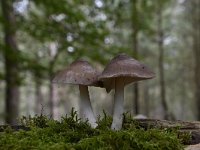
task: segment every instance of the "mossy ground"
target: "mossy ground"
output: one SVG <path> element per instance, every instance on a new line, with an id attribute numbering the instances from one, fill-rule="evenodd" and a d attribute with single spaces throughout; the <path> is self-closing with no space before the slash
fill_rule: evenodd
<path id="1" fill-rule="evenodd" d="M 74 149 L 81 150 L 129 150 L 133 149 L 138 150 L 180 150 L 184 147 L 181 143 L 182 139 L 178 138 L 176 129 L 143 129 L 137 126 L 134 120 L 132 120 L 129 116 L 124 117 L 123 129 L 119 131 L 114 131 L 109 128 L 111 123 L 111 118 L 106 115 L 101 119 L 98 120 L 98 127 L 95 129 L 93 129 L 85 122 L 80 121 L 77 117 L 77 113 L 72 110 L 71 116 L 66 116 L 61 119 L 61 121 L 56 121 L 48 118 L 42 115 L 28 118 L 23 117 L 21 121 L 23 125 L 30 127 L 29 131 L 20 130 L 18 131 L 14 131 L 8 127 L 4 132 L 0 133 L 0 149 L 6 150 L 11 149 L 19 150 L 23 149 L 25 150 L 30 149 L 47 150 L 57 150 L 55 149 L 64 150 L 76 150 Z"/>

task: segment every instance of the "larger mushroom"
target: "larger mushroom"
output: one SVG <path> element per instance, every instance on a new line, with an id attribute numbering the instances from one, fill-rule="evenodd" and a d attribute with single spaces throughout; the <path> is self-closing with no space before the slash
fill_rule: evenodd
<path id="1" fill-rule="evenodd" d="M 123 117 L 123 111 L 124 91 L 124 86 L 130 83 L 153 78 L 155 75 L 148 67 L 136 60 L 122 53 L 113 58 L 107 66 L 99 77 L 99 80 L 102 80 L 106 89 L 108 92 L 113 89 L 115 89 L 114 102 L 113 117 L 113 121 L 111 127 L 113 129 L 117 130 L 121 129 L 122 125 Z"/>
<path id="2" fill-rule="evenodd" d="M 88 86 L 95 86 L 99 87 L 100 85 L 100 81 L 99 83 L 98 78 L 99 72 L 90 65 L 87 61 L 83 60 L 76 60 L 68 67 L 63 70 L 56 75 L 52 81 L 54 83 L 63 83 L 79 85 L 80 97 L 80 117 L 84 120 L 88 119 L 89 124 L 94 128 L 97 126 L 95 115 L 94 115 L 91 104 L 88 90 Z"/>

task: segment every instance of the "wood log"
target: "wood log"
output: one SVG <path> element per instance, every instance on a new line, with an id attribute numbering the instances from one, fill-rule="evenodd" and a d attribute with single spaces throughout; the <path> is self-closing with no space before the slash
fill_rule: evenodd
<path id="1" fill-rule="evenodd" d="M 162 120 L 152 119 L 135 119 L 136 123 L 138 123 L 138 125 L 144 128 L 174 128 L 179 126 L 181 130 L 198 129 L 200 130 L 200 121 L 183 121 L 179 120 L 175 121 Z"/>
<path id="2" fill-rule="evenodd" d="M 187 121 L 183 121 L 179 120 L 175 121 L 162 120 L 152 119 L 135 119 L 136 123 L 138 126 L 146 129 L 151 128 L 177 128 L 178 126 L 178 130 L 179 134 L 186 133 L 190 133 L 191 135 L 191 139 L 189 141 L 185 141 L 184 144 L 187 145 L 197 144 L 200 143 L 200 121 L 191 121 L 193 122 Z"/>
<path id="3" fill-rule="evenodd" d="M 197 145 L 191 145 L 185 148 L 185 150 L 199 150 L 200 148 L 200 144 L 195 144 Z"/>

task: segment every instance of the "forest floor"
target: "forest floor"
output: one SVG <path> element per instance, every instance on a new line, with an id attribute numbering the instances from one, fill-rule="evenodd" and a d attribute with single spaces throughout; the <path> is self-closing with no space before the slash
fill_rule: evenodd
<path id="1" fill-rule="evenodd" d="M 21 117 L 21 125 L 16 128 L 14 127 L 8 127 L 2 126 L 0 134 L 0 148 L 5 149 L 39 149 L 43 150 L 50 149 L 57 149 L 61 150 L 68 149 L 74 150 L 75 149 L 86 150 L 84 149 L 93 150 L 98 149 L 105 150 L 120 149 L 124 150 L 131 149 L 142 150 L 140 149 L 149 150 L 165 149 L 172 150 L 195 150 L 199 145 L 194 145 L 187 147 L 186 145 L 194 144 L 199 143 L 199 132 L 200 122 L 191 122 L 175 121 L 175 122 L 163 120 L 141 119 L 133 120 L 132 116 L 124 115 L 124 120 L 122 129 L 118 131 L 114 131 L 110 129 L 112 118 L 104 114 L 104 117 L 98 119 L 98 126 L 95 130 L 89 126 L 87 122 L 82 122 L 77 116 L 76 112 L 72 111 L 71 115 L 63 117 L 60 121 L 53 120 L 42 115 L 33 117 Z"/>

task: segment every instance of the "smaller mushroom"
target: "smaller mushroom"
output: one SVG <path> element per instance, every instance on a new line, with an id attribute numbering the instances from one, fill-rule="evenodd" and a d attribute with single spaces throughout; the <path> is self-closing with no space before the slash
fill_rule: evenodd
<path id="1" fill-rule="evenodd" d="M 99 72 L 90 65 L 87 61 L 83 60 L 76 60 L 68 67 L 63 70 L 56 75 L 52 81 L 54 83 L 62 83 L 79 85 L 80 97 L 80 115 L 81 119 L 85 120 L 88 119 L 89 124 L 94 128 L 97 126 L 96 119 L 92 109 L 92 105 L 91 104 L 88 90 L 88 86 L 93 86 L 100 87 L 101 85 L 101 83 L 98 79 Z"/>
<path id="2" fill-rule="evenodd" d="M 150 79 L 154 77 L 155 75 L 148 67 L 136 60 L 130 57 L 125 54 L 120 54 L 111 60 L 102 73 L 99 77 L 99 80 L 103 81 L 103 83 L 108 93 L 111 89 L 115 89 L 114 102 L 113 117 L 113 121 L 111 127 L 113 129 L 117 130 L 121 129 L 122 125 L 123 113 L 124 90 L 125 85 L 142 80 Z"/>

